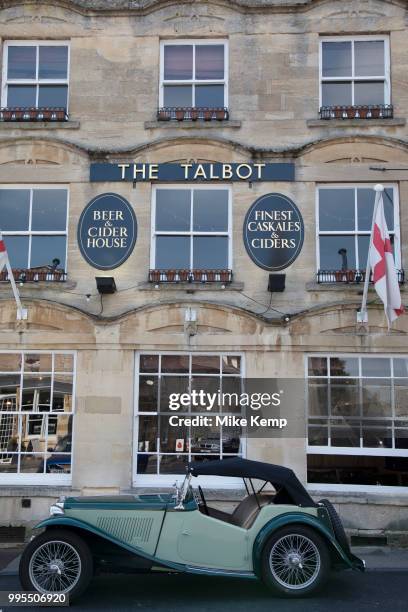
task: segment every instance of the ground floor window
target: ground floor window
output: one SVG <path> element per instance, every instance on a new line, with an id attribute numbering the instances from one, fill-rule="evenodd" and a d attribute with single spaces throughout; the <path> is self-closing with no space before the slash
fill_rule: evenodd
<path id="1" fill-rule="evenodd" d="M 314 355 L 307 358 L 308 460 L 308 482 L 339 485 L 363 485 L 408 486 L 408 357 L 403 356 L 355 355 Z"/>
<path id="2" fill-rule="evenodd" d="M 148 474 L 152 475 L 185 474 L 188 461 L 211 459 L 218 459 L 228 456 L 243 456 L 243 445 L 241 428 L 227 425 L 205 426 L 197 424 L 171 426 L 169 417 L 176 415 L 180 420 L 202 415 L 204 410 L 191 405 L 183 406 L 176 411 L 169 408 L 169 395 L 203 391 L 207 393 L 241 393 L 243 381 L 243 364 L 241 356 L 229 354 L 142 354 L 138 356 L 136 369 L 136 470 L 138 475 Z M 215 405 L 211 411 L 211 417 L 238 414 L 242 408 L 238 405 L 225 408 Z"/>
<path id="3" fill-rule="evenodd" d="M 73 426 L 75 361 L 73 353 L 57 352 L 0 352 L 0 481 L 19 482 L 26 479 L 30 482 L 36 480 L 51 481 L 55 478 L 69 482 L 71 473 L 72 433 Z"/>

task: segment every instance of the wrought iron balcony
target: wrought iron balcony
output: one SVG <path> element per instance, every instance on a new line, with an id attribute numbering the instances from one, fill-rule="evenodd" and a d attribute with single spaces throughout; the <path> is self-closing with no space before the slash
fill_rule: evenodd
<path id="1" fill-rule="evenodd" d="M 149 282 L 157 284 L 164 283 L 219 283 L 226 284 L 231 283 L 233 274 L 231 270 L 217 269 L 202 269 L 198 270 L 178 269 L 154 269 L 149 271 Z"/>
<path id="2" fill-rule="evenodd" d="M 348 270 L 318 270 L 317 275 L 317 283 L 321 284 L 334 283 L 361 284 L 365 283 L 365 278 L 366 270 L 354 270 L 350 269 Z M 404 284 L 405 280 L 405 273 L 402 269 L 397 271 L 398 279 L 399 284 Z M 370 273 L 369 283 L 372 283 L 372 273 Z"/>
<path id="3" fill-rule="evenodd" d="M 157 118 L 160 121 L 195 121 L 201 120 L 202 121 L 225 121 L 229 119 L 229 113 L 227 107 L 163 107 L 158 109 Z"/>
<path id="4" fill-rule="evenodd" d="M 325 120 L 338 119 L 389 119 L 393 118 L 393 105 L 364 105 L 362 106 L 322 106 L 319 112 L 320 118 Z"/>
<path id="5" fill-rule="evenodd" d="M 0 110 L 0 122 L 13 122 L 36 121 L 46 122 L 61 121 L 68 121 L 68 115 L 65 107 L 2 107 Z"/>
<path id="6" fill-rule="evenodd" d="M 54 268 L 50 266 L 44 266 L 28 269 L 12 269 L 15 281 L 21 284 L 28 282 L 65 282 L 67 279 L 67 273 L 63 270 Z M 8 282 L 9 278 L 7 270 L 3 270 L 0 274 L 0 282 Z"/>

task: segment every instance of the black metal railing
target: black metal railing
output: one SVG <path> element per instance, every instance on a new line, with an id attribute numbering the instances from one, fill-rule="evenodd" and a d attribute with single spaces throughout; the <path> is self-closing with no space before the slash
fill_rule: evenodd
<path id="1" fill-rule="evenodd" d="M 202 269 L 198 270 L 178 269 L 153 269 L 149 271 L 149 282 L 157 284 L 162 283 L 220 283 L 224 284 L 231 283 L 233 274 L 231 270 L 219 269 Z"/>
<path id="2" fill-rule="evenodd" d="M 360 284 L 364 283 L 366 271 L 364 270 L 353 270 L 318 270 L 317 275 L 317 283 L 321 284 L 330 283 L 337 283 Z M 397 271 L 398 280 L 399 284 L 404 284 L 405 280 L 405 274 L 403 269 Z M 372 283 L 372 271 L 370 274 L 369 282 Z"/>
<path id="3" fill-rule="evenodd" d="M 157 114 L 157 119 L 160 121 L 194 121 L 224 121 L 229 119 L 229 113 L 227 107 L 163 107 L 158 109 Z"/>
<path id="4" fill-rule="evenodd" d="M 393 118 L 393 105 L 377 105 L 343 106 L 321 106 L 319 113 L 320 118 L 325 120 L 336 119 L 373 119 L 377 118 L 384 119 L 388 119 Z"/>
<path id="5" fill-rule="evenodd" d="M 62 107 L 2 107 L 0 110 L 0 122 L 13 122 L 36 121 L 52 122 L 55 121 L 67 121 L 68 119 L 66 108 Z"/>
<path id="6" fill-rule="evenodd" d="M 48 269 L 43 268 L 39 269 L 14 269 L 12 270 L 15 281 L 19 283 L 34 282 L 65 282 L 67 279 L 67 274 L 64 270 L 54 269 Z M 7 270 L 3 270 L 0 274 L 0 282 L 8 282 L 9 278 Z"/>

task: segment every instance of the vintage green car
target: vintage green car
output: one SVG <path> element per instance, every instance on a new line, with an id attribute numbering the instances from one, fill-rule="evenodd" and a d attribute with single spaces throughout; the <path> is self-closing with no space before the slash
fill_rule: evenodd
<path id="1" fill-rule="evenodd" d="M 36 527 L 45 529 L 25 547 L 20 564 L 20 579 L 24 589 L 44 593 L 68 593 L 71 600 L 80 595 L 88 585 L 95 571 L 168 571 L 261 580 L 278 594 L 293 597 L 309 595 L 323 585 L 332 569 L 350 568 L 364 571 L 364 562 L 351 554 L 342 524 L 332 505 L 326 499 L 316 504 L 292 471 L 284 467 L 237 458 L 190 463 L 183 486 L 176 487 L 175 494 L 149 494 L 108 497 L 72 497 L 58 501 L 50 510 L 51 516 Z M 197 492 L 191 485 L 192 476 L 211 475 L 243 478 L 247 495 L 230 514 L 213 507 L 207 502 L 200 485 Z"/>

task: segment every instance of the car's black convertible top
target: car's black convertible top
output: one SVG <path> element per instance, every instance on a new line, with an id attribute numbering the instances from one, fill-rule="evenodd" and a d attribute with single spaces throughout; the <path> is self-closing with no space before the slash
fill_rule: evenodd
<path id="1" fill-rule="evenodd" d="M 213 475 L 231 477 L 236 477 L 262 480 L 271 483 L 277 492 L 277 497 L 279 497 L 279 503 L 292 503 L 298 505 L 310 507 L 316 507 L 316 504 L 291 469 L 285 467 L 267 463 L 239 458 L 237 457 L 220 460 L 197 462 L 191 462 L 188 466 L 188 472 L 194 476 L 207 475 Z"/>

